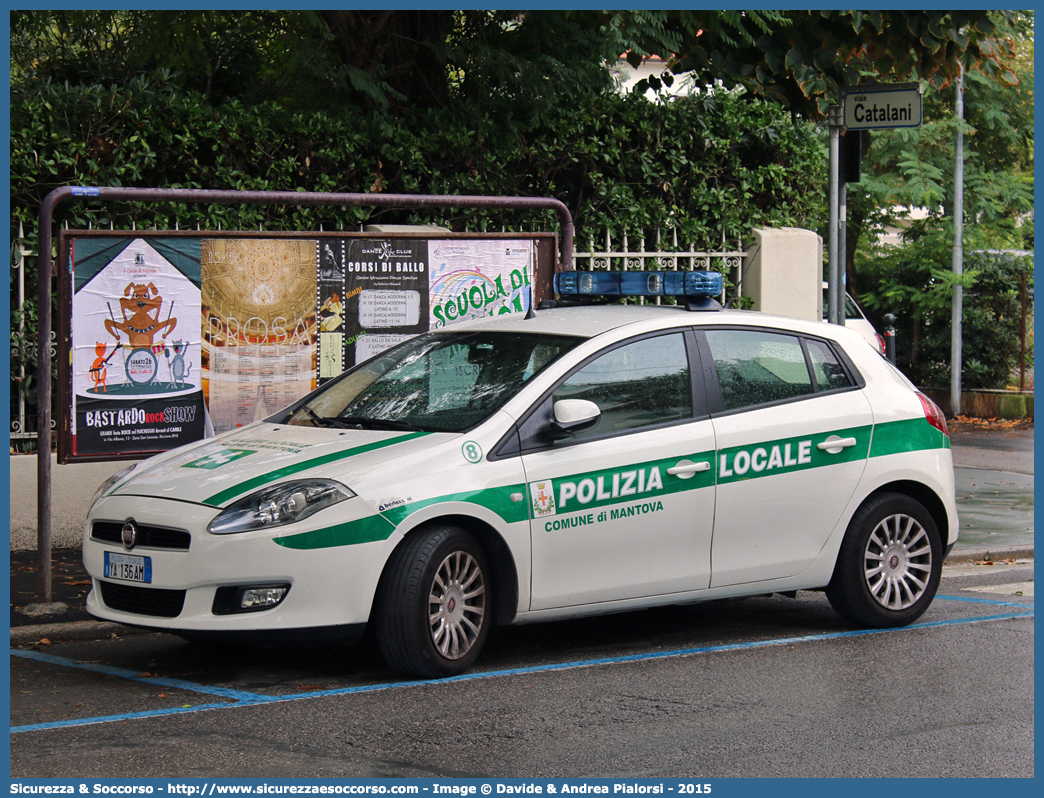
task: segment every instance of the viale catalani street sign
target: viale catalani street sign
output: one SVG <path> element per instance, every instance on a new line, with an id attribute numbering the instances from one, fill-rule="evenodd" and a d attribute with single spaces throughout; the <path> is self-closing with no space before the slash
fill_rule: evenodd
<path id="1" fill-rule="evenodd" d="M 862 130 L 892 128 L 917 127 L 922 123 L 922 97 L 920 85 L 916 83 L 862 86 L 850 88 L 844 97 L 844 126 L 849 130 Z"/>

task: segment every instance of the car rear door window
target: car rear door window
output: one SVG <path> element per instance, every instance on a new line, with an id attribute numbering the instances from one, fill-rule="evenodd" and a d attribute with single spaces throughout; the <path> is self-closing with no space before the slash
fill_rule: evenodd
<path id="1" fill-rule="evenodd" d="M 799 337 L 768 331 L 744 329 L 714 329 L 706 332 L 719 381 L 724 410 L 729 410 L 795 398 L 815 391 Z"/>

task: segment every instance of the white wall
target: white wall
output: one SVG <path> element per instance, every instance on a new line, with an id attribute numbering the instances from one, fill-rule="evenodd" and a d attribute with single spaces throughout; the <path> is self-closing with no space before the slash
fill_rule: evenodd
<path id="1" fill-rule="evenodd" d="M 660 77 L 664 70 L 666 65 L 661 57 L 653 55 L 648 58 L 637 68 L 631 67 L 625 59 L 621 58 L 612 69 L 612 74 L 618 85 L 618 91 L 622 94 L 628 94 L 636 83 L 640 80 L 655 76 Z M 672 97 L 690 94 L 691 88 L 683 75 L 677 75 L 671 88 L 666 87 L 658 94 L 651 90 L 647 90 L 645 94 L 646 98 L 653 101 L 659 97 Z"/>
<path id="2" fill-rule="evenodd" d="M 78 548 L 81 544 L 83 526 L 90 502 L 96 490 L 108 477 L 127 466 L 127 462 L 84 463 L 58 465 L 52 454 L 51 502 L 52 510 L 52 548 Z M 11 482 L 10 505 L 10 550 L 35 550 L 37 546 L 37 455 L 17 455 L 10 457 Z"/>

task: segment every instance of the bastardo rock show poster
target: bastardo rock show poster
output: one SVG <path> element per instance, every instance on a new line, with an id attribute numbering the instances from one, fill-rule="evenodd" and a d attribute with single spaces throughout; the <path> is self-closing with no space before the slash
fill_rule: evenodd
<path id="1" fill-rule="evenodd" d="M 71 253 L 74 290 L 72 305 L 72 366 L 73 381 L 72 454 L 86 456 L 162 451 L 203 438 L 205 426 L 201 371 L 201 340 L 199 324 L 201 279 L 199 243 L 186 240 L 166 243 L 141 239 L 73 239 Z"/>

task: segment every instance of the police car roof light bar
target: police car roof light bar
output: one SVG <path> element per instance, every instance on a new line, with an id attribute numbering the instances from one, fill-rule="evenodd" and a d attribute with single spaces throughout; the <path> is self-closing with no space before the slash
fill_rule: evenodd
<path id="1" fill-rule="evenodd" d="M 580 272 L 576 271 L 560 272 L 554 275 L 554 290 L 561 298 L 569 300 L 604 297 L 647 296 L 656 297 L 667 296 L 679 298 L 691 310 L 715 310 L 721 307 L 712 297 L 720 295 L 723 289 L 722 274 L 711 271 L 697 270 L 690 271 Z"/>

